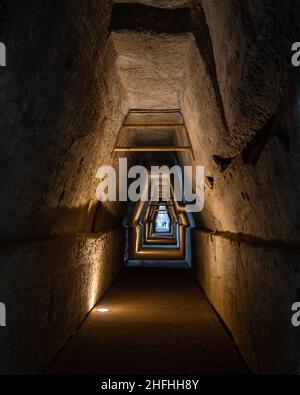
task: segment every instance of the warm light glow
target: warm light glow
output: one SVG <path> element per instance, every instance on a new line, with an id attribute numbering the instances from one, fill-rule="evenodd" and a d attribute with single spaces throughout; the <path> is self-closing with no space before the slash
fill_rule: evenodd
<path id="1" fill-rule="evenodd" d="M 98 308 L 97 311 L 101 313 L 106 313 L 110 311 L 108 308 Z"/>

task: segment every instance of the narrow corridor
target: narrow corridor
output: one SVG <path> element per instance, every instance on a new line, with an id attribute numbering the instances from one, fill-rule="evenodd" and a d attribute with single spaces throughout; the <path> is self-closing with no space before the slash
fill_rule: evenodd
<path id="1" fill-rule="evenodd" d="M 0 153 L 2 178 L 0 197 L 0 375 L 96 374 L 97 392 L 102 375 L 127 374 L 166 375 L 220 374 L 297 375 L 300 371 L 300 0 L 0 0 L 0 49 L 5 44 L 6 66 L 0 67 Z"/>
<path id="2" fill-rule="evenodd" d="M 165 374 L 247 374 L 247 369 L 219 319 L 199 287 L 190 269 L 126 268 L 102 299 L 48 370 L 48 374 L 108 374 Z M 106 308 L 111 311 L 105 313 L 98 312 L 99 308 Z"/>

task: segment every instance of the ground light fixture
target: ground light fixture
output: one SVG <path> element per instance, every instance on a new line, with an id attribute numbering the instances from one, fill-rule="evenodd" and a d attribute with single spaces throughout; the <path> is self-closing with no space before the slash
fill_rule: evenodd
<path id="1" fill-rule="evenodd" d="M 110 312 L 110 309 L 102 307 L 103 308 L 97 308 L 97 312 L 102 313 L 106 313 Z"/>

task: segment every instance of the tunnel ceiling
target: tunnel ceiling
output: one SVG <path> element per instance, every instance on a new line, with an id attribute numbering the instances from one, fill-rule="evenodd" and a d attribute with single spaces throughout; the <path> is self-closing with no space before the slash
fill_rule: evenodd
<path id="1" fill-rule="evenodd" d="M 180 94 L 182 90 L 184 74 L 191 49 L 194 44 L 193 36 L 190 34 L 174 35 L 154 35 L 145 33 L 127 32 L 120 32 L 111 34 L 111 42 L 117 55 L 116 65 L 121 83 L 127 99 L 129 109 L 173 109 L 180 108 Z"/>

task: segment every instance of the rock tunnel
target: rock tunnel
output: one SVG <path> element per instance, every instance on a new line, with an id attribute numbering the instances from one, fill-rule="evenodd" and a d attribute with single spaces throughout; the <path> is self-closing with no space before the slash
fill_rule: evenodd
<path id="1" fill-rule="evenodd" d="M 291 307 L 300 295 L 300 202 L 300 128 L 300 70 L 291 65 L 291 45 L 300 38 L 299 4 L 293 0 L 276 1 L 236 0 L 113 0 L 2 1 L 0 13 L 0 38 L 6 45 L 6 67 L 0 68 L 1 148 L 0 301 L 5 304 L 6 326 L 0 328 L 0 374 L 36 374 L 47 372 L 82 373 L 80 360 L 88 357 L 80 347 L 112 359 L 105 368 L 87 362 L 94 373 L 127 373 L 131 370 L 120 363 L 116 368 L 113 351 L 119 338 L 126 335 L 137 352 L 144 373 L 213 373 L 296 374 L 300 363 L 299 330 L 291 325 Z M 96 197 L 98 168 L 103 165 L 118 168 L 119 159 L 127 157 L 131 166 L 147 161 L 204 167 L 204 209 L 187 218 L 170 202 L 149 208 L 141 231 L 146 232 L 144 244 L 134 254 L 124 222 L 129 208 L 125 201 L 99 202 Z M 89 333 L 85 326 L 88 319 L 103 335 L 93 350 L 91 342 L 84 343 Z M 160 345 L 167 338 L 164 352 L 175 362 L 167 371 L 157 365 Z M 112 308 L 108 319 L 101 316 L 101 306 Z M 157 261 L 155 266 L 143 267 L 142 260 Z M 164 260 L 177 262 L 176 268 L 161 264 Z M 122 345 L 122 355 L 134 359 Z M 182 343 L 181 331 L 187 330 L 186 341 Z M 142 339 L 150 344 L 143 354 Z M 150 244 L 158 244 L 156 256 Z M 140 256 L 150 250 L 150 259 Z M 126 265 L 126 255 L 135 265 Z M 210 363 L 201 357 L 204 351 Z M 163 353 L 162 361 L 170 361 Z M 143 323 L 151 328 L 144 331 Z M 143 150 L 132 150 L 139 145 Z"/>

